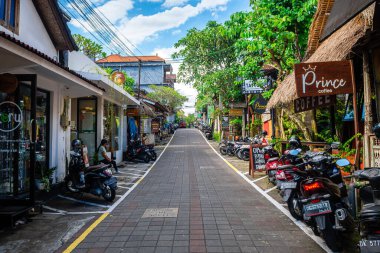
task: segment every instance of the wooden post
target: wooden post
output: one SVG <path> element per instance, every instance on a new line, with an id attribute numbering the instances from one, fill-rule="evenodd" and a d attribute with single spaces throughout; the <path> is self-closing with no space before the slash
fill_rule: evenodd
<path id="1" fill-rule="evenodd" d="M 333 138 L 336 133 L 336 124 L 335 111 L 335 107 L 336 106 L 332 105 L 330 107 L 330 117 L 331 135 Z"/>
<path id="2" fill-rule="evenodd" d="M 354 129 L 356 137 L 355 138 L 355 146 L 356 150 L 355 157 L 355 164 L 356 168 L 359 168 L 360 160 L 360 146 L 359 139 L 357 135 L 359 132 L 359 118 L 357 100 L 357 94 L 355 78 L 353 62 L 351 59 L 350 64 L 352 77 L 353 91 L 353 99 L 354 119 Z"/>
<path id="3" fill-rule="evenodd" d="M 249 155 L 249 175 L 253 177 L 254 177 L 254 168 L 253 153 L 253 146 L 251 142 L 250 146 Z"/>
<path id="4" fill-rule="evenodd" d="M 364 50 L 363 55 L 363 72 L 364 94 L 364 106 L 365 110 L 364 133 L 363 143 L 364 155 L 364 167 L 370 167 L 371 163 L 371 158 L 372 160 L 371 153 L 370 134 L 372 134 L 373 117 L 372 116 L 371 93 L 371 87 L 369 69 L 369 65 L 368 52 Z"/>

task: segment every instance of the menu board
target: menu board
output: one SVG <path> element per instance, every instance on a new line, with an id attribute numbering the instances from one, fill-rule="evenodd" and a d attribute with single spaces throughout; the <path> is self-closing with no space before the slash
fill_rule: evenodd
<path id="1" fill-rule="evenodd" d="M 264 156 L 264 152 L 259 148 L 252 148 L 253 164 L 253 170 L 258 170 L 256 171 L 265 170 L 265 164 L 266 164 Z"/>

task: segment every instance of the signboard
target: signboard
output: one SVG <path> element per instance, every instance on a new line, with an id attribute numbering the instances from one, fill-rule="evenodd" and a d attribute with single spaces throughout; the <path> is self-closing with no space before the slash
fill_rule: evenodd
<path id="1" fill-rule="evenodd" d="M 229 116 L 239 117 L 243 115 L 243 109 L 230 109 L 229 112 Z"/>
<path id="2" fill-rule="evenodd" d="M 266 111 L 267 101 L 268 100 L 266 100 L 260 95 L 255 101 L 252 106 L 252 108 L 254 112 L 254 113 L 258 114 L 262 114 Z"/>
<path id="3" fill-rule="evenodd" d="M 15 103 L 11 101 L 5 101 L 0 103 L 0 132 L 12 132 L 20 127 L 23 120 L 23 114 L 21 108 Z"/>
<path id="4" fill-rule="evenodd" d="M 160 129 L 160 123 L 156 121 L 152 121 L 151 125 L 152 131 L 152 133 L 158 133 Z"/>
<path id="5" fill-rule="evenodd" d="M 252 80 L 245 80 L 242 86 L 242 93 L 245 94 L 261 94 L 263 91 L 263 89 L 259 87 L 254 85 Z"/>
<path id="6" fill-rule="evenodd" d="M 316 96 L 331 95 L 353 93 L 353 84 L 351 68 L 351 61 L 336 61 L 334 62 L 327 62 L 305 63 L 295 64 L 295 78 L 298 97 Z"/>
<path id="7" fill-rule="evenodd" d="M 212 119 L 214 115 L 214 109 L 215 109 L 213 105 L 209 105 L 208 107 L 207 105 L 207 117 L 208 119 Z"/>
<path id="8" fill-rule="evenodd" d="M 256 171 L 265 170 L 265 164 L 266 164 L 263 151 L 259 148 L 252 148 L 253 164 L 253 170 Z"/>
<path id="9" fill-rule="evenodd" d="M 310 110 L 317 108 L 328 106 L 335 104 L 336 100 L 336 96 L 331 96 L 327 95 L 329 96 L 322 96 L 306 97 L 302 97 L 295 100 L 294 101 L 294 107 L 295 113 L 297 113 Z"/>
<path id="10" fill-rule="evenodd" d="M 127 108 L 126 112 L 126 116 L 132 117 L 134 116 L 138 116 L 139 114 L 139 108 Z"/>
<path id="11" fill-rule="evenodd" d="M 222 119 L 222 128 L 225 132 L 225 130 L 229 130 L 229 117 L 227 116 L 223 116 Z"/>

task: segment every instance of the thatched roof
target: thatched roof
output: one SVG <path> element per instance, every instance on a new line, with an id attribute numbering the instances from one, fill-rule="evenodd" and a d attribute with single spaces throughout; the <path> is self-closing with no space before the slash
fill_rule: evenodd
<path id="1" fill-rule="evenodd" d="M 352 49 L 361 37 L 362 38 L 365 34 L 367 29 L 371 26 L 374 13 L 374 5 L 372 5 L 365 10 L 338 30 L 327 39 L 321 43 L 321 44 L 311 57 L 306 62 L 314 62 L 337 61 L 346 59 Z M 268 103 L 267 108 L 271 108 L 285 104 L 287 104 L 298 98 L 296 91 L 295 78 L 294 73 L 290 73 L 278 86 Z"/>
<path id="2" fill-rule="evenodd" d="M 318 3 L 318 7 L 313 19 L 313 21 L 310 27 L 308 42 L 308 46 L 305 58 L 307 59 L 307 58 L 315 52 L 318 47 L 320 43 L 320 38 L 326 24 L 328 18 L 330 14 L 335 1 L 336 0 L 319 0 Z"/>

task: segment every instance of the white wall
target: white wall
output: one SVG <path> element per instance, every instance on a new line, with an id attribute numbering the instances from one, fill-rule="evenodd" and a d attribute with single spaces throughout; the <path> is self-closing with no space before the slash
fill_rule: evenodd
<path id="1" fill-rule="evenodd" d="M 58 60 L 58 52 L 54 46 L 50 38 L 48 33 L 45 28 L 31 0 L 20 0 L 20 10 L 19 31 L 19 35 L 15 34 L 1 26 L 0 27 L 0 31 L 3 31 L 21 41 L 35 48 L 44 53 L 53 59 Z"/>
<path id="2" fill-rule="evenodd" d="M 101 74 L 106 75 L 106 72 L 101 69 L 98 65 L 85 55 L 83 53 L 74 51 L 68 53 L 68 67 L 73 70 L 76 71 L 92 73 Z"/>

